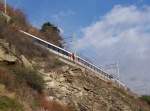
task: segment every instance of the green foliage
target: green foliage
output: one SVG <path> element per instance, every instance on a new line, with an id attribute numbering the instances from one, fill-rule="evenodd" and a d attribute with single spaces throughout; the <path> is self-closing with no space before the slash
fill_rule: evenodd
<path id="1" fill-rule="evenodd" d="M 21 67 L 16 67 L 13 71 L 15 75 L 16 79 L 18 82 L 18 83 L 22 84 L 20 83 L 25 83 L 33 89 L 39 92 L 40 94 L 43 90 L 45 85 L 45 83 L 42 77 L 39 73 L 34 70 L 29 69 L 25 69 Z"/>
<path id="2" fill-rule="evenodd" d="M 0 69 L 0 83 L 4 84 L 7 88 L 12 89 L 12 90 L 15 89 L 23 87 L 27 87 L 25 86 L 27 85 L 31 88 L 39 92 L 40 93 L 42 93 L 43 90 L 45 85 L 45 82 L 42 77 L 37 71 L 29 69 L 19 66 L 15 66 L 15 67 L 10 68 L 10 71 L 7 71 L 3 69 Z"/>
<path id="3" fill-rule="evenodd" d="M 58 46 L 63 47 L 63 40 L 61 36 L 60 35 L 60 31 L 58 27 L 54 25 L 49 22 L 47 22 L 43 24 L 41 28 L 41 30 L 40 30 L 44 37 L 44 39 Z"/>
<path id="4" fill-rule="evenodd" d="M 150 105 L 150 96 L 146 95 L 143 95 L 143 96 L 139 98 L 145 101 Z"/>
<path id="5" fill-rule="evenodd" d="M 3 96 L 1 97 L 0 98 L 0 111 L 23 111 L 23 106 L 15 100 L 13 99 L 8 98 L 8 97 Z"/>
<path id="6" fill-rule="evenodd" d="M 60 31 L 57 27 L 49 22 L 47 22 L 43 24 L 41 30 L 42 31 L 44 32 L 50 29 L 52 29 L 59 33 Z"/>

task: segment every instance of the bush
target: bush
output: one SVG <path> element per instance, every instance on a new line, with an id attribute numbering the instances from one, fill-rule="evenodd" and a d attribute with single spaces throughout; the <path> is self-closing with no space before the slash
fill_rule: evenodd
<path id="1" fill-rule="evenodd" d="M 0 69 L 0 83 L 1 83 L 7 86 L 7 88 L 13 88 L 14 84 L 14 79 L 15 79 L 13 75 L 9 74 L 7 71 Z"/>
<path id="2" fill-rule="evenodd" d="M 4 96 L 0 97 L 0 111 L 23 111 L 23 106 L 17 102 L 17 101 Z"/>
<path id="3" fill-rule="evenodd" d="M 47 22 L 43 24 L 40 31 L 43 35 L 44 38 L 42 39 L 46 39 L 45 40 L 50 42 L 58 46 L 63 47 L 63 43 L 62 45 L 63 41 L 63 39 L 60 34 L 60 31 L 58 27 L 54 25 L 49 22 Z"/>
<path id="4" fill-rule="evenodd" d="M 22 84 L 20 83 L 25 83 L 33 89 L 39 92 L 39 93 L 43 93 L 42 92 L 44 88 L 45 83 L 41 75 L 37 72 L 33 70 L 27 69 L 25 67 L 25 69 L 21 67 L 16 67 L 13 71 L 16 77 L 16 79 L 18 82 L 18 83 Z"/>
<path id="5" fill-rule="evenodd" d="M 150 105 L 150 96 L 146 95 L 143 95 L 143 96 L 139 98 L 145 101 Z"/>
<path id="6" fill-rule="evenodd" d="M 72 108 L 62 104 L 58 102 L 53 100 L 49 101 L 48 101 L 44 98 L 39 99 L 41 100 L 41 105 L 45 110 L 46 111 L 73 111 Z"/>

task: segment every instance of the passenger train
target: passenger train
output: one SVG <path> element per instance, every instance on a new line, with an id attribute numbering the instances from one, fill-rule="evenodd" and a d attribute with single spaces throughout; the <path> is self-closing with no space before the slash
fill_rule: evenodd
<path id="1" fill-rule="evenodd" d="M 46 48 L 57 55 L 58 55 L 70 61 L 74 62 L 79 65 L 87 69 L 89 69 L 89 70 L 99 74 L 103 80 L 111 81 L 116 83 L 120 86 L 125 87 L 127 86 L 125 85 L 121 82 L 118 80 L 114 78 L 114 76 L 103 71 L 104 70 L 96 66 L 82 58 L 76 55 L 75 54 L 68 51 L 64 49 L 50 43 L 44 40 L 40 39 L 40 38 L 30 34 L 27 32 L 20 30 L 18 30 L 22 33 L 31 37 L 32 37 L 33 42 Z"/>

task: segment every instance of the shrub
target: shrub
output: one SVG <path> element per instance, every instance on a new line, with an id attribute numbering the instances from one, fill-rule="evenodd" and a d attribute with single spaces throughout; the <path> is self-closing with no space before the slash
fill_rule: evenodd
<path id="1" fill-rule="evenodd" d="M 44 38 L 42 38 L 58 46 L 63 47 L 63 43 L 62 45 L 63 41 L 63 40 L 60 34 L 60 31 L 58 27 L 54 25 L 49 22 L 47 22 L 43 24 L 40 31 L 43 35 Z"/>
<path id="2" fill-rule="evenodd" d="M 14 76 L 8 73 L 7 71 L 0 69 L 0 83 L 1 83 L 7 86 L 7 88 L 13 88 L 14 84 Z"/>
<path id="3" fill-rule="evenodd" d="M 24 55 L 29 58 L 31 59 L 37 57 L 43 57 L 43 58 L 48 56 L 48 52 L 47 50 L 43 50 L 43 48 L 40 48 L 42 47 L 35 45 L 37 44 L 34 44 L 31 38 L 19 32 L 18 32 L 17 28 L 15 28 L 11 26 L 5 26 L 7 27 L 2 27 L 2 29 L 0 29 L 0 31 L 3 33 L 0 33 L 1 35 L 0 37 L 2 37 L 6 39 L 8 43 L 9 42 L 11 45 L 15 46 L 16 50 L 16 53 L 19 55 Z M 15 42 L 14 40 L 15 38 Z"/>
<path id="4" fill-rule="evenodd" d="M 72 108 L 65 105 L 53 100 L 49 101 L 48 101 L 44 98 L 39 99 L 41 100 L 41 106 L 47 111 L 74 111 L 71 109 Z"/>
<path id="5" fill-rule="evenodd" d="M 150 105 L 150 96 L 146 95 L 144 95 L 139 98 L 145 101 Z"/>
<path id="6" fill-rule="evenodd" d="M 39 93 L 43 93 L 42 92 L 44 88 L 45 83 L 41 75 L 37 72 L 33 70 L 20 67 L 16 67 L 13 71 L 15 75 L 18 82 L 18 83 L 22 84 L 20 83 L 25 83 L 33 89 L 39 92 Z"/>
<path id="7" fill-rule="evenodd" d="M 23 111 L 23 106 L 15 100 L 13 99 L 8 98 L 8 97 L 3 96 L 1 97 L 0 98 L 0 111 Z"/>

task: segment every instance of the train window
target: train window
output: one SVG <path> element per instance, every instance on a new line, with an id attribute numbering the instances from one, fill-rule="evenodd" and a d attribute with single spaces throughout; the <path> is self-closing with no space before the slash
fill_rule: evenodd
<path id="1" fill-rule="evenodd" d="M 58 53 L 60 50 L 59 49 L 55 47 L 55 49 Z"/>
<path id="2" fill-rule="evenodd" d="M 86 61 L 85 63 L 86 67 L 88 64 Z"/>
<path id="3" fill-rule="evenodd" d="M 53 46 L 50 47 L 54 50 L 55 50 L 55 47 Z"/>
<path id="4" fill-rule="evenodd" d="M 97 72 L 102 73 L 102 71 L 100 70 Z"/>
<path id="5" fill-rule="evenodd" d="M 81 62 L 82 64 L 82 61 L 79 57 L 78 59 L 80 63 Z"/>
<path id="6" fill-rule="evenodd" d="M 57 48 L 57 51 L 62 54 L 62 53 L 61 49 Z"/>
<path id="7" fill-rule="evenodd" d="M 58 53 L 60 51 L 57 47 L 56 50 Z"/>
<path id="8" fill-rule="evenodd" d="M 66 55 L 66 52 L 64 50 L 60 49 L 60 53 L 64 55 Z"/>
<path id="9" fill-rule="evenodd" d="M 64 50 L 64 55 L 69 56 L 69 53 L 65 51 Z"/>
<path id="10" fill-rule="evenodd" d="M 40 44 L 46 47 L 49 45 L 45 43 L 46 42 L 40 41 Z"/>
<path id="11" fill-rule="evenodd" d="M 94 71 L 95 70 L 95 66 L 93 66 Z"/>
<path id="12" fill-rule="evenodd" d="M 105 73 L 103 74 L 107 77 L 109 77 L 109 75 Z"/>
<path id="13" fill-rule="evenodd" d="M 111 80 L 113 77 L 111 74 L 110 76 Z"/>
<path id="14" fill-rule="evenodd" d="M 38 42 L 39 40 L 33 38 L 32 41 L 33 42 Z"/>
<path id="15" fill-rule="evenodd" d="M 84 64 L 84 61 L 81 59 L 80 58 L 81 62 L 82 63 Z"/>
<path id="16" fill-rule="evenodd" d="M 67 56 L 68 55 L 67 52 L 61 49 L 60 50 L 59 52 L 62 54 Z"/>
<path id="17" fill-rule="evenodd" d="M 64 54 L 64 55 L 68 56 L 68 53 L 64 51 L 63 50 Z"/>
<path id="18" fill-rule="evenodd" d="M 60 53 L 64 55 L 65 55 L 65 52 L 64 51 L 60 49 Z"/>
<path id="19" fill-rule="evenodd" d="M 95 68 L 95 72 L 96 70 L 98 72 L 97 68 Z"/>
<path id="20" fill-rule="evenodd" d="M 88 67 L 91 65 L 87 64 Z"/>
<path id="21" fill-rule="evenodd" d="M 52 47 L 49 43 L 48 46 L 48 48 L 52 49 Z"/>
<path id="22" fill-rule="evenodd" d="M 89 67 L 92 68 L 91 64 Z"/>
<path id="23" fill-rule="evenodd" d="M 79 61 L 82 62 L 82 61 L 79 57 Z"/>
<path id="24" fill-rule="evenodd" d="M 44 45 L 42 41 L 39 41 L 39 44 Z"/>
<path id="25" fill-rule="evenodd" d="M 98 69 L 96 68 L 97 73 L 98 71 Z"/>
<path id="26" fill-rule="evenodd" d="M 53 46 L 53 50 L 57 51 L 57 48 Z"/>
<path id="27" fill-rule="evenodd" d="M 84 62 L 84 63 L 87 67 L 87 62 L 85 61 Z"/>
<path id="28" fill-rule="evenodd" d="M 41 44 L 41 42 L 42 41 L 38 40 L 38 43 Z"/>

